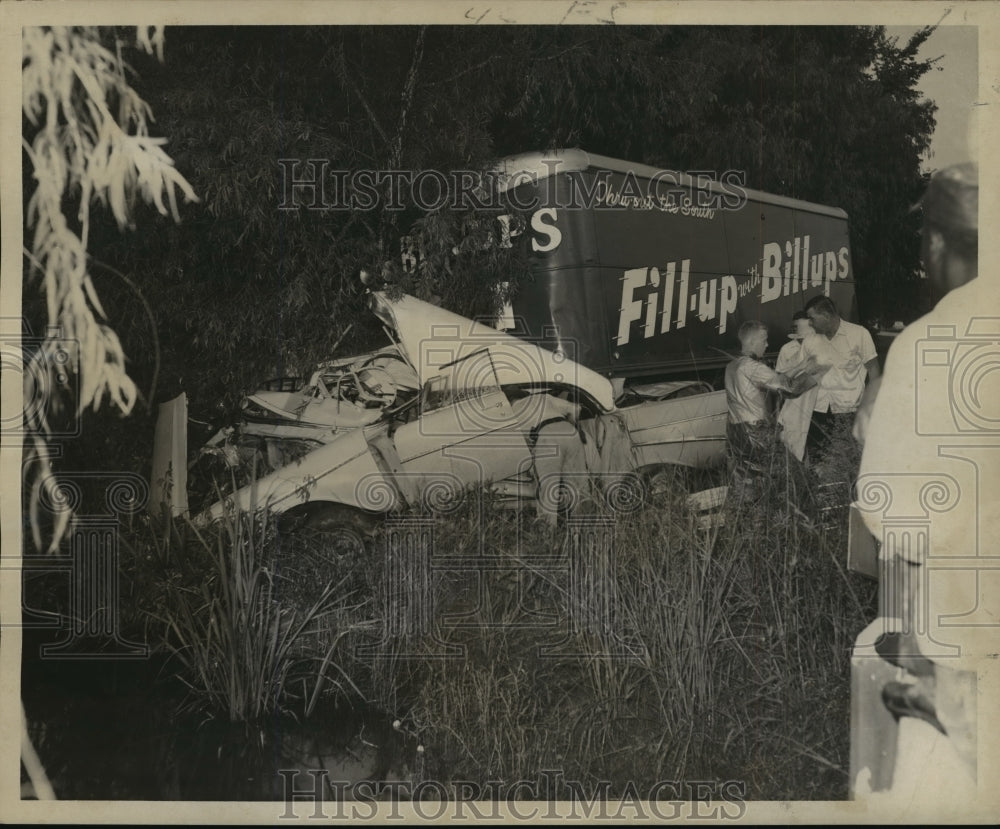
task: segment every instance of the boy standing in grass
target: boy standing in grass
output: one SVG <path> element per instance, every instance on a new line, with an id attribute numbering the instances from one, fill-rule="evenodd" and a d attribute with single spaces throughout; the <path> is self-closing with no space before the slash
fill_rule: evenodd
<path id="1" fill-rule="evenodd" d="M 795 398 L 815 383 L 806 371 L 812 363 L 802 363 L 793 370 L 793 375 L 782 374 L 770 368 L 761 359 L 768 346 L 768 328 L 763 322 L 753 320 L 742 323 L 738 332 L 741 345 L 741 355 L 726 366 L 725 385 L 728 407 L 727 438 L 733 474 L 736 483 L 744 483 L 758 479 L 767 472 L 775 447 L 774 393 Z"/>

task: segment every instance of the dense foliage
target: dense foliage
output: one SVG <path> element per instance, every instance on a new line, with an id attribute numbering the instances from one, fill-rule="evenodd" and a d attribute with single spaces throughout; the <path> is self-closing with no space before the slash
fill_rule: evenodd
<path id="1" fill-rule="evenodd" d="M 933 103 L 919 101 L 914 85 L 931 64 L 915 57 L 926 30 L 904 45 L 891 41 L 880 28 L 724 27 L 547 28 L 379 27 L 297 28 L 209 28 L 168 29 L 167 61 L 162 65 L 141 53 L 131 55 L 134 87 L 149 101 L 173 159 L 202 201 L 184 208 L 181 226 L 139 205 L 133 233 L 121 235 L 111 218 L 91 231 L 95 278 L 112 326 L 120 335 L 140 392 L 162 398 L 185 388 L 199 417 L 221 400 L 227 407 L 267 376 L 298 373 L 329 352 L 353 323 L 339 350 L 362 350 L 383 337 L 364 312 L 358 272 L 393 262 L 391 276 L 408 289 L 466 314 L 488 311 L 496 282 L 523 274 L 516 252 L 485 240 L 498 234 L 493 212 L 447 211 L 425 215 L 407 200 L 396 210 L 283 210 L 282 159 L 329 159 L 329 170 L 478 170 L 502 155 L 568 145 L 615 157 L 685 170 L 742 170 L 749 186 L 842 207 L 850 213 L 860 305 L 866 318 L 905 306 L 919 268 L 915 218 L 907 213 L 923 187 L 918 163 L 933 130 Z M 400 239 L 417 227 L 428 266 L 408 276 L 399 272 Z M 159 387 L 153 388 L 156 349 L 162 356 Z M 155 309 L 155 326 L 142 304 Z"/>

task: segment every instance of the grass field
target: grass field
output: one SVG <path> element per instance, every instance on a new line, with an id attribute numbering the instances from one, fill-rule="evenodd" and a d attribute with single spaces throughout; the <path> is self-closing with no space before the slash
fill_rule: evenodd
<path id="1" fill-rule="evenodd" d="M 605 516 L 615 534 L 605 551 L 614 561 L 596 566 L 607 582 L 581 592 L 601 606 L 604 615 L 571 606 L 582 594 L 566 586 L 565 572 L 553 574 L 535 564 L 554 554 L 573 560 L 573 526 L 522 528 L 516 554 L 497 543 L 488 553 L 506 564 L 475 578 L 446 574 L 447 555 L 474 555 L 480 539 L 459 520 L 443 521 L 434 540 L 443 569 L 435 589 L 436 632 L 445 642 L 462 645 L 463 656 L 442 656 L 439 643 L 428 643 L 426 660 L 400 660 L 381 686 L 404 721 L 426 746 L 427 771 L 435 780 L 533 780 L 544 770 L 559 770 L 565 778 L 595 787 L 608 780 L 608 796 L 650 791 L 658 781 L 740 781 L 751 799 L 824 799 L 846 797 L 849 701 L 849 653 L 855 635 L 873 613 L 874 584 L 845 571 L 845 511 L 809 505 L 803 510 L 788 509 L 785 486 L 775 487 L 759 499 L 727 504 L 721 526 L 700 530 L 681 485 L 632 514 Z M 485 508 L 483 539 L 511 538 L 511 519 Z M 546 615 L 558 621 L 547 636 L 537 625 L 517 626 Z M 465 627 L 445 624 L 447 612 L 463 611 Z M 603 551 L 589 549 L 594 565 Z"/>
<path id="2" fill-rule="evenodd" d="M 846 570 L 846 506 L 858 456 L 848 435 L 840 435 L 827 461 L 808 473 L 778 452 L 769 475 L 753 489 L 730 489 L 725 505 L 706 523 L 690 509 L 689 493 L 727 483 L 724 471 L 676 471 L 640 501 L 541 521 L 532 509 L 512 513 L 476 490 L 446 513 L 380 530 L 366 549 L 332 555 L 321 539 L 283 536 L 266 516 L 233 515 L 200 534 L 187 525 L 134 527 L 123 545 L 124 623 L 158 650 L 188 689 L 187 707 L 208 717 L 242 724 L 250 740 L 264 719 L 286 713 L 306 719 L 319 700 L 362 701 L 383 711 L 410 748 L 395 773 L 450 783 L 508 784 L 548 774 L 608 797 L 651 792 L 659 781 L 731 781 L 747 799 L 837 799 L 847 796 L 849 657 L 852 640 L 874 614 L 875 584 Z"/>

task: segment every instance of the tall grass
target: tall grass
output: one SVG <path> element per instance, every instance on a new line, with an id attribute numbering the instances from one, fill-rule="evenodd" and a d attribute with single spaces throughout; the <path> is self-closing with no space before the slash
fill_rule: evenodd
<path id="1" fill-rule="evenodd" d="M 171 521 L 133 546 L 132 553 L 144 551 L 148 562 L 139 589 L 155 590 L 156 601 L 144 609 L 148 637 L 172 656 L 172 671 L 189 688 L 189 705 L 232 722 L 252 723 L 274 712 L 309 714 L 324 692 L 359 693 L 350 676 L 341 668 L 338 650 L 352 627 L 352 612 L 357 606 L 353 592 L 345 587 L 351 576 L 325 568 L 325 573 L 305 572 L 308 561 L 300 545 L 280 536 L 268 512 L 244 513 L 230 511 L 217 524 L 201 529 Z"/>
<path id="2" fill-rule="evenodd" d="M 392 701 L 426 745 L 427 769 L 441 779 L 517 781 L 554 768 L 583 783 L 612 782 L 611 795 L 632 783 L 641 791 L 659 780 L 742 779 L 752 798 L 834 798 L 846 796 L 850 645 L 872 611 L 875 585 L 845 570 L 846 507 L 823 495 L 827 480 L 776 453 L 774 468 L 755 493 L 735 493 L 725 507 L 722 523 L 702 530 L 688 506 L 683 478 L 637 513 L 610 516 L 615 522 L 615 617 L 612 631 L 532 628 L 523 622 L 546 613 L 566 621 L 568 594 L 565 576 L 532 567 L 536 556 L 567 553 L 565 529 L 523 522 L 517 554 L 511 553 L 514 522 L 485 500 L 480 509 L 481 525 L 473 530 L 465 515 L 442 520 L 436 539 L 437 555 L 468 554 L 481 538 L 506 565 L 474 577 L 486 587 L 480 593 L 470 577 L 442 575 L 436 585 L 438 636 L 467 648 L 463 658 L 401 662 L 385 687 L 408 689 Z M 482 600 L 461 629 L 445 624 L 444 609 L 475 606 L 470 590 Z M 698 486 L 726 483 L 722 473 Z"/>
<path id="3" fill-rule="evenodd" d="M 386 560 L 381 537 L 364 554 L 332 563 L 318 550 L 279 536 L 268 516 L 231 514 L 208 531 L 172 526 L 143 548 L 147 562 L 132 595 L 155 598 L 147 612 L 197 707 L 233 721 L 249 722 L 275 711 L 307 710 L 324 694 L 349 694 L 373 700 L 424 746 L 419 772 L 436 780 L 516 782 L 553 770 L 593 788 L 608 780 L 611 798 L 633 785 L 641 792 L 660 780 L 740 780 L 755 799 L 836 798 L 846 796 L 849 702 L 849 653 L 854 637 L 874 611 L 875 585 L 845 570 L 847 489 L 854 473 L 853 445 L 846 434 L 823 463 L 808 471 L 782 453 L 756 488 L 732 489 L 719 521 L 703 527 L 687 502 L 690 491 L 727 483 L 724 472 L 678 473 L 636 512 L 602 514 L 614 529 L 613 578 L 607 576 L 596 550 L 587 576 L 612 599 L 611 625 L 603 628 L 595 608 L 580 604 L 568 574 L 572 552 L 571 521 L 558 524 L 503 510 L 483 491 L 434 523 L 433 621 L 438 642 L 423 642 L 424 658 L 396 656 L 386 636 L 379 604 Z M 382 658 L 359 658 L 352 645 L 379 644 Z M 441 642 L 463 649 L 460 655 L 442 656 Z M 466 566 L 481 555 L 490 567 L 476 571 Z M 449 555 L 467 567 L 448 569 Z"/>

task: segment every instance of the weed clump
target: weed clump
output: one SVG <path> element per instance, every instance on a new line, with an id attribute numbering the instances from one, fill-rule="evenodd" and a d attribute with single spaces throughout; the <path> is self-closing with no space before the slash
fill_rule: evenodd
<path id="1" fill-rule="evenodd" d="M 128 536 L 123 567 L 126 577 L 126 625 L 133 628 L 140 624 L 154 649 L 169 655 L 169 669 L 189 689 L 187 707 L 235 723 L 255 724 L 271 714 L 310 713 L 322 696 L 334 691 L 356 693 L 351 677 L 340 665 L 343 639 L 361 625 L 357 611 L 364 601 L 359 599 L 351 574 L 325 565 L 302 539 L 283 537 L 268 512 L 244 513 L 229 510 L 222 520 L 202 529 L 180 519 L 145 525 Z"/>

